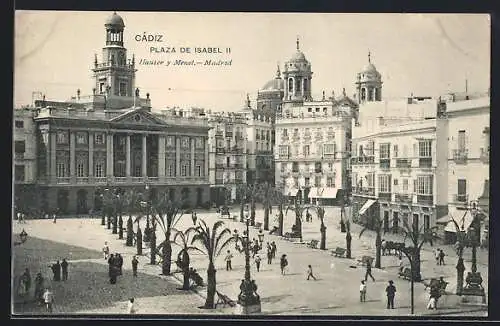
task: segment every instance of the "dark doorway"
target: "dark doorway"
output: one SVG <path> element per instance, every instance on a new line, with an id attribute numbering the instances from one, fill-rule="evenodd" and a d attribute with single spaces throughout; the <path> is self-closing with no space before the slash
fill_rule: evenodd
<path id="1" fill-rule="evenodd" d="M 97 189 L 95 192 L 94 197 L 94 211 L 97 212 L 101 211 L 102 210 L 103 202 L 102 195 L 102 191 L 101 189 Z"/>
<path id="2" fill-rule="evenodd" d="M 57 202 L 58 214 L 67 214 L 68 210 L 68 206 L 69 200 L 68 201 L 69 194 L 67 190 L 59 190 L 57 196 Z"/>
<path id="3" fill-rule="evenodd" d="M 83 189 L 79 189 L 77 193 L 77 205 L 76 210 L 77 208 L 77 214 L 85 214 L 88 212 L 87 207 L 87 191 Z"/>
<path id="4" fill-rule="evenodd" d="M 398 212 L 393 212 L 393 232 L 396 233 L 398 232 L 399 224 L 399 219 Z"/>
<path id="5" fill-rule="evenodd" d="M 419 224 L 419 214 L 413 214 L 413 220 L 412 218 L 413 227 L 415 230 L 419 230 L 420 225 Z"/>
<path id="6" fill-rule="evenodd" d="M 384 215 L 383 224 L 384 232 L 387 232 L 389 229 L 389 211 L 384 211 Z"/>
<path id="7" fill-rule="evenodd" d="M 302 190 L 298 190 L 296 196 L 296 201 L 297 199 L 298 203 L 302 203 L 302 197 L 303 199 L 302 195 L 303 197 L 302 192 Z"/>
<path id="8" fill-rule="evenodd" d="M 203 189 L 201 188 L 197 188 L 197 206 L 199 207 L 203 205 Z"/>
<path id="9" fill-rule="evenodd" d="M 169 200 L 173 202 L 175 201 L 175 193 L 176 193 L 175 189 L 169 189 Z"/>
<path id="10" fill-rule="evenodd" d="M 430 216 L 428 215 L 424 215 L 424 231 L 426 231 L 430 229 Z"/>

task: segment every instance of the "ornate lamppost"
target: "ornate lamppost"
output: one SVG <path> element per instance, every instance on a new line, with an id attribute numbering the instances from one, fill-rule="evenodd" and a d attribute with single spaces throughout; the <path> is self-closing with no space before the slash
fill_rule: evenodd
<path id="1" fill-rule="evenodd" d="M 263 243 L 264 239 L 264 235 L 265 236 L 262 229 L 260 229 L 258 235 L 258 237 L 261 250 L 262 248 Z"/>
<path id="2" fill-rule="evenodd" d="M 250 245 L 249 232 L 249 226 L 250 220 L 248 210 L 245 210 L 246 233 L 242 236 L 238 236 L 237 230 L 235 230 L 235 238 L 240 240 L 244 248 L 245 258 L 245 270 L 244 279 L 241 284 L 240 287 L 241 292 L 238 296 L 238 302 L 242 309 L 242 314 L 255 314 L 261 312 L 261 304 L 260 297 L 257 293 L 257 286 L 254 280 L 251 279 L 250 268 L 250 254 L 249 250 Z"/>
<path id="3" fill-rule="evenodd" d="M 480 244 L 480 223 L 481 223 L 478 210 L 478 202 L 475 200 L 470 202 L 467 208 L 471 213 L 473 218 L 470 226 L 467 232 L 467 239 L 468 244 L 472 247 L 472 262 L 471 271 L 467 273 L 466 284 L 462 290 L 462 295 L 471 296 L 481 296 L 484 304 L 486 302 L 486 298 L 484 289 L 482 285 L 483 280 L 481 276 L 480 272 L 477 271 L 477 248 Z"/>

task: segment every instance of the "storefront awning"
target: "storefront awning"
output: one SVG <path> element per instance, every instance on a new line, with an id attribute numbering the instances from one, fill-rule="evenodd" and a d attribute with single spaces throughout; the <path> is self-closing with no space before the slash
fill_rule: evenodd
<path id="1" fill-rule="evenodd" d="M 309 193 L 308 197 L 311 198 L 320 198 L 321 196 L 321 188 L 313 187 L 311 187 Z"/>
<path id="2" fill-rule="evenodd" d="M 360 216 L 361 215 L 364 214 L 376 201 L 377 200 L 368 199 L 358 212 Z"/>
<path id="3" fill-rule="evenodd" d="M 323 191 L 321 195 L 321 198 L 329 199 L 336 198 L 338 190 L 337 188 L 323 188 Z"/>
<path id="4" fill-rule="evenodd" d="M 469 210 L 463 210 L 455 208 L 451 208 L 449 214 L 447 215 L 451 218 L 450 219 L 445 228 L 444 231 L 453 233 L 457 232 L 455 224 L 454 225 L 453 220 L 457 223 L 460 228 L 460 230 L 467 231 L 471 224 L 473 220 L 473 216 Z"/>
<path id="5" fill-rule="evenodd" d="M 286 194 L 288 196 L 295 197 L 297 195 L 298 189 L 296 188 L 292 188 L 288 189 L 288 190 Z"/>

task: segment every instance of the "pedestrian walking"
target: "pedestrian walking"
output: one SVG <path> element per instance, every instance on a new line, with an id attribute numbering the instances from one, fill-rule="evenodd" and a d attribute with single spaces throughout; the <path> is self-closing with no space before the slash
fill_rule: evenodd
<path id="1" fill-rule="evenodd" d="M 135 255 L 134 255 L 132 259 L 132 264 L 133 276 L 136 277 L 137 277 L 138 260 L 137 259 Z"/>
<path id="2" fill-rule="evenodd" d="M 27 268 L 26 268 L 22 276 L 23 279 L 24 277 L 26 289 L 27 294 L 29 294 L 31 287 L 31 281 L 32 281 L 29 269 Z"/>
<path id="3" fill-rule="evenodd" d="M 227 271 L 232 270 L 232 266 L 231 263 L 233 256 L 231 252 L 229 251 L 231 250 L 227 250 L 227 254 L 225 258 L 226 264 L 226 269 Z"/>
<path id="4" fill-rule="evenodd" d="M 118 253 L 115 255 L 117 271 L 117 275 L 119 275 L 121 276 L 122 274 L 123 258 L 120 253 Z"/>
<path id="5" fill-rule="evenodd" d="M 309 280 L 311 276 L 314 280 L 316 280 L 316 278 L 313 274 L 312 267 L 311 265 L 308 265 L 307 274 L 307 280 Z"/>
<path id="6" fill-rule="evenodd" d="M 382 256 L 386 255 L 387 243 L 388 242 L 384 239 L 382 239 L 381 246 Z"/>
<path id="7" fill-rule="evenodd" d="M 21 213 L 21 223 L 25 224 L 26 222 L 25 218 L 25 214 L 23 213 Z"/>
<path id="8" fill-rule="evenodd" d="M 404 268 L 404 264 L 401 255 L 399 258 L 399 272 L 402 273 Z"/>
<path id="9" fill-rule="evenodd" d="M 52 313 L 53 309 L 54 299 L 54 295 L 50 288 L 47 288 L 44 293 L 43 295 L 43 299 L 45 304 L 46 310 L 48 313 Z"/>
<path id="10" fill-rule="evenodd" d="M 53 222 L 55 225 L 57 221 L 57 217 L 56 213 L 53 213 Z"/>
<path id="11" fill-rule="evenodd" d="M 103 255 L 105 260 L 108 260 L 109 256 L 109 254 L 110 250 L 107 242 L 105 242 L 105 243 L 102 250 L 103 251 Z"/>
<path id="12" fill-rule="evenodd" d="M 21 222 L 21 213 L 19 212 L 17 212 L 17 220 L 20 225 Z"/>
<path id="13" fill-rule="evenodd" d="M 267 253 L 267 262 L 268 264 L 272 264 L 272 249 L 268 248 Z"/>
<path id="14" fill-rule="evenodd" d="M 134 298 L 130 298 L 128 304 L 128 313 L 131 314 L 135 314 L 136 312 L 136 308 L 134 303 L 135 299 Z"/>
<path id="15" fill-rule="evenodd" d="M 53 264 L 50 266 L 52 270 L 53 276 L 53 281 L 55 281 L 57 282 L 61 280 L 61 266 L 58 260 L 55 264 Z"/>
<path id="16" fill-rule="evenodd" d="M 366 261 L 366 265 L 365 282 L 366 282 L 369 275 L 372 279 L 374 283 L 375 281 L 375 279 L 372 274 L 371 271 L 372 270 L 371 259 L 369 259 Z"/>
<path id="17" fill-rule="evenodd" d="M 108 273 L 110 280 L 110 284 L 114 284 L 116 283 L 117 273 L 117 261 L 113 254 L 111 254 L 108 260 Z"/>
<path id="18" fill-rule="evenodd" d="M 276 243 L 273 240 L 271 244 L 272 254 L 272 258 L 274 259 L 276 257 L 277 249 Z"/>
<path id="19" fill-rule="evenodd" d="M 287 255 L 285 254 L 284 253 L 281 257 L 280 262 L 281 274 L 284 275 L 285 275 L 285 269 L 288 265 Z"/>
<path id="20" fill-rule="evenodd" d="M 445 255 L 444 251 L 441 249 L 440 248 L 439 257 L 439 265 L 445 265 L 444 259 Z"/>
<path id="21" fill-rule="evenodd" d="M 68 276 L 68 263 L 65 258 L 64 258 L 61 264 L 62 276 L 62 280 L 65 281 L 67 280 Z"/>
<path id="22" fill-rule="evenodd" d="M 363 280 L 361 280 L 360 289 L 360 302 L 365 302 L 366 300 L 366 295 L 367 289 L 366 282 Z"/>
<path id="23" fill-rule="evenodd" d="M 197 216 L 196 212 L 193 212 L 192 215 L 192 220 L 194 225 L 196 225 L 197 220 Z"/>
<path id="24" fill-rule="evenodd" d="M 43 303 L 44 285 L 44 279 L 41 273 L 40 272 L 36 274 L 35 281 L 35 291 L 34 295 L 36 302 L 37 300 L 38 305 L 40 305 Z"/>
<path id="25" fill-rule="evenodd" d="M 430 287 L 430 292 L 429 301 L 427 305 L 427 309 L 437 309 L 437 302 L 440 296 L 440 291 L 439 286 L 435 285 L 434 285 Z"/>
<path id="26" fill-rule="evenodd" d="M 394 309 L 394 299 L 396 291 L 396 287 L 393 285 L 393 281 L 391 280 L 389 280 L 389 284 L 386 288 L 387 302 L 387 309 Z"/>
<path id="27" fill-rule="evenodd" d="M 257 254 L 255 257 L 255 262 L 257 270 L 258 273 L 260 271 L 260 267 L 261 259 L 259 255 Z"/>
<path id="28" fill-rule="evenodd" d="M 436 265 L 439 265 L 439 261 L 440 249 L 438 248 L 436 249 L 434 254 L 435 254 Z"/>

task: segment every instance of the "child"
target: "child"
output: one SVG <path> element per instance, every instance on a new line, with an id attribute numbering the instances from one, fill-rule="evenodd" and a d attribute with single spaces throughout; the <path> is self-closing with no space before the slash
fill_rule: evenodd
<path id="1" fill-rule="evenodd" d="M 106 241 L 102 250 L 103 252 L 104 259 L 107 260 L 109 256 L 109 247 L 107 242 Z"/>
<path id="2" fill-rule="evenodd" d="M 361 280 L 360 289 L 360 302 L 365 302 L 366 300 L 366 291 L 367 289 L 366 284 L 364 280 Z"/>
<path id="3" fill-rule="evenodd" d="M 288 264 L 287 257 L 286 259 L 286 254 L 283 254 L 280 260 L 280 264 L 281 272 L 282 275 L 285 275 L 285 269 Z"/>
<path id="4" fill-rule="evenodd" d="M 316 280 L 315 276 L 313 274 L 312 270 L 312 266 L 310 265 L 308 265 L 307 276 L 307 280 L 309 280 L 311 276 L 314 280 Z"/>
<path id="5" fill-rule="evenodd" d="M 255 258 L 255 262 L 257 270 L 258 273 L 260 270 L 260 265 L 261 259 L 259 255 L 257 254 Z"/>

